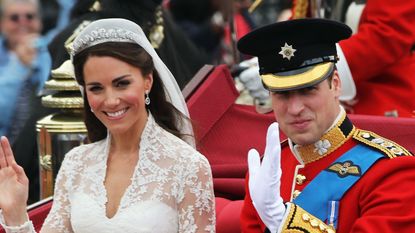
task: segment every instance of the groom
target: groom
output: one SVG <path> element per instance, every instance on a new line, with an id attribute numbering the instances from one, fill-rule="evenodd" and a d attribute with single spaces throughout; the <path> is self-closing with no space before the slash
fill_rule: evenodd
<path id="1" fill-rule="evenodd" d="M 336 67 L 338 57 L 335 44 L 351 35 L 351 30 L 346 25 L 333 21 L 321 19 L 300 19 L 277 23 L 260 28 L 243 37 L 238 43 L 239 50 L 243 53 L 259 57 L 259 73 L 264 86 L 270 91 L 272 98 L 272 106 L 278 123 L 272 124 L 268 130 L 265 153 L 261 163 L 258 151 L 254 149 L 248 152 L 249 175 L 246 188 L 246 195 L 241 216 L 242 232 L 249 232 L 398 232 L 415 232 L 415 193 L 412 189 L 415 185 L 415 160 L 407 150 L 395 143 L 372 132 L 356 128 L 348 118 L 339 101 L 341 82 Z M 279 128 L 288 136 L 289 148 L 281 152 L 279 139 Z"/>

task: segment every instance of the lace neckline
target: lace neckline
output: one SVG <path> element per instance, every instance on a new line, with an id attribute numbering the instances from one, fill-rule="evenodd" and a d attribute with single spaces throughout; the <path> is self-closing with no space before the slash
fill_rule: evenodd
<path id="1" fill-rule="evenodd" d="M 149 144 L 148 142 L 152 133 L 155 133 L 154 130 L 159 130 L 158 126 L 150 112 L 147 119 L 147 120 L 140 139 L 138 155 L 139 157 L 136 164 L 132 175 L 130 179 L 131 183 L 127 186 L 123 193 L 118 207 L 115 213 L 112 217 L 108 217 L 106 213 L 106 209 L 108 201 L 108 195 L 107 190 L 104 183 L 107 176 L 107 164 L 109 155 L 109 151 L 111 143 L 111 135 L 108 131 L 105 141 L 105 145 L 100 164 L 102 175 L 99 176 L 100 178 L 98 186 L 101 190 L 102 198 L 100 198 L 101 202 L 99 203 L 102 208 L 104 217 L 109 220 L 112 219 L 118 215 L 125 209 L 130 205 L 125 201 L 130 199 L 128 197 L 132 190 L 134 185 L 136 185 L 133 181 L 138 179 L 139 174 L 139 170 L 140 164 L 144 156 L 147 156 L 144 152 Z"/>

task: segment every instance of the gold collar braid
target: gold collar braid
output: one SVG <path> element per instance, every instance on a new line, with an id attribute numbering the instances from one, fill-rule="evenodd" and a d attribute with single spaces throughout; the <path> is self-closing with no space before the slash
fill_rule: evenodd
<path id="1" fill-rule="evenodd" d="M 337 123 L 319 139 L 316 143 L 303 146 L 296 145 L 295 147 L 297 154 L 302 160 L 306 164 L 316 161 L 328 155 L 335 150 L 345 143 L 348 139 L 352 137 L 355 130 L 355 128 L 351 121 L 347 118 L 346 114 L 343 114 Z"/>

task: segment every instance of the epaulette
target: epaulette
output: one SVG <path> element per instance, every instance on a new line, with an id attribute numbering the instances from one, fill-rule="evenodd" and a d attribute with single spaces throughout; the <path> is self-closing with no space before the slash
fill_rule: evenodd
<path id="1" fill-rule="evenodd" d="M 398 144 L 390 140 L 380 136 L 370 131 L 368 131 L 360 129 L 356 129 L 355 133 L 353 134 L 353 138 L 371 147 L 375 148 L 380 151 L 388 157 L 390 158 L 394 158 L 400 156 L 412 156 L 411 152 L 410 152 L 406 149 Z"/>

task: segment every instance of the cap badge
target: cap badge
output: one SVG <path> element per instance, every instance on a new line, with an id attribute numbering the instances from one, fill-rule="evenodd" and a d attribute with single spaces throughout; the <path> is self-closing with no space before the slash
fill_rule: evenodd
<path id="1" fill-rule="evenodd" d="M 285 44 L 282 48 L 281 46 L 281 51 L 278 53 L 281 54 L 283 58 L 287 58 L 289 60 L 292 58 L 290 57 L 294 57 L 294 52 L 297 50 L 293 48 L 292 45 L 288 45 L 286 42 Z"/>

